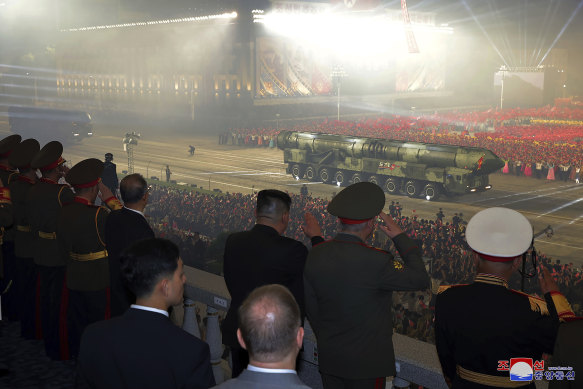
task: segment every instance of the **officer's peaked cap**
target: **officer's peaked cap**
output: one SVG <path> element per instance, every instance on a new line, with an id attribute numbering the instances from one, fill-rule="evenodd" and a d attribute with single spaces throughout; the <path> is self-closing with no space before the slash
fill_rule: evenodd
<path id="1" fill-rule="evenodd" d="M 8 157 L 15 147 L 20 143 L 22 138 L 20 135 L 14 134 L 6 137 L 0 141 L 0 158 L 4 158 Z"/>
<path id="2" fill-rule="evenodd" d="M 385 204 L 385 195 L 381 188 L 376 184 L 368 182 L 359 182 L 349 186 L 337 194 L 329 203 L 327 209 L 329 213 L 343 219 L 348 219 L 356 221 L 360 220 L 365 221 L 379 215 Z"/>
<path id="3" fill-rule="evenodd" d="M 9 164 L 14 167 L 22 169 L 30 167 L 32 160 L 40 150 L 40 146 L 39 142 L 35 139 L 30 138 L 25 140 L 21 143 L 16 146 L 13 150 L 9 157 Z"/>
<path id="4" fill-rule="evenodd" d="M 504 262 L 512 260 L 526 252 L 532 244 L 533 234 L 532 226 L 528 219 L 520 213 L 511 209 L 500 207 L 493 207 L 481 211 L 474 215 L 468 223 L 465 234 L 468 245 L 485 259 L 497 262 Z"/>
<path id="5" fill-rule="evenodd" d="M 70 169 L 65 178 L 68 183 L 75 188 L 86 188 L 94 186 L 98 184 L 104 168 L 104 162 L 95 158 L 89 158 L 91 159 L 86 159 L 78 163 Z"/>

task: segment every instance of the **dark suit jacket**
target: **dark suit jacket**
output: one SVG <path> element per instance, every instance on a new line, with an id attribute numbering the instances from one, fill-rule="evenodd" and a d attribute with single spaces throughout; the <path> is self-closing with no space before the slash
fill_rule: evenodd
<path id="1" fill-rule="evenodd" d="M 549 389 L 570 389 L 581 388 L 583 384 L 583 353 L 583 318 L 578 318 L 578 320 L 570 322 L 562 323 L 559 328 L 557 338 L 555 343 L 553 355 L 548 366 L 553 366 L 572 367 L 575 373 L 574 380 L 567 380 L 566 378 L 562 380 L 552 380 L 549 384 Z"/>
<path id="2" fill-rule="evenodd" d="M 267 373 L 244 370 L 237 378 L 229 380 L 215 387 L 217 388 L 224 389 L 271 389 L 275 388 L 290 389 L 310 389 L 299 378 L 296 374 L 286 373 Z"/>
<path id="3" fill-rule="evenodd" d="M 306 307 L 308 318 L 317 338 L 319 369 L 322 373 L 350 379 L 365 379 L 395 375 L 395 361 L 392 339 L 393 328 L 392 317 L 392 291 L 410 291 L 426 289 L 430 286 L 430 280 L 421 258 L 421 251 L 404 232 L 392 239 L 405 264 L 395 262 L 392 253 L 370 247 L 354 235 L 340 233 L 331 241 L 327 241 L 314 247 L 309 254 L 304 272 Z"/>
<path id="4" fill-rule="evenodd" d="M 109 257 L 109 262 L 110 280 L 112 296 L 112 316 L 117 316 L 123 313 L 134 300 L 130 292 L 126 290 L 122 281 L 119 258 L 122 251 L 133 243 L 143 239 L 154 238 L 154 233 L 147 221 L 143 216 L 135 212 L 124 207 L 120 210 L 112 211 L 107 218 L 105 230 L 105 242 Z"/>
<path id="5" fill-rule="evenodd" d="M 107 219 L 106 225 L 105 238 L 106 246 L 111 263 L 113 259 L 118 259 L 122 251 L 133 243 L 140 240 L 148 238 L 154 238 L 154 233 L 147 221 L 143 216 L 135 212 L 124 207 L 120 210 L 112 211 Z"/>
<path id="6" fill-rule="evenodd" d="M 225 282 L 231 296 L 231 304 L 222 326 L 223 343 L 230 346 L 239 346 L 236 338 L 237 320 L 237 311 L 245 298 L 257 287 L 269 284 L 280 284 L 286 286 L 294 296 L 301 310 L 303 318 L 304 306 L 303 279 L 303 270 L 308 251 L 304 244 L 288 237 L 280 236 L 276 230 L 268 226 L 256 224 L 251 230 L 232 234 L 228 237 L 225 248 L 223 269 Z M 320 238 L 314 238 L 313 242 Z"/>
<path id="7" fill-rule="evenodd" d="M 92 324 L 85 331 L 82 338 L 79 358 L 77 364 L 78 368 L 77 387 L 82 388 L 88 387 L 96 389 L 173 389 L 207 388 L 215 385 L 210 360 L 209 345 L 176 326 L 165 316 L 159 313 L 130 308 L 123 316 Z"/>

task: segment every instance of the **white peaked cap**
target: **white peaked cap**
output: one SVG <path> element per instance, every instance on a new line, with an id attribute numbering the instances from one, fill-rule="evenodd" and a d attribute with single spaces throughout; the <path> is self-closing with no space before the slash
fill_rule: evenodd
<path id="1" fill-rule="evenodd" d="M 480 254 L 499 258 L 484 258 L 490 260 L 499 262 L 508 261 L 526 252 L 532 244 L 533 234 L 532 226 L 526 217 L 516 211 L 506 208 L 498 207 L 494 207 L 480 211 L 472 217 L 468 223 L 465 234 L 468 245 L 475 251 Z"/>

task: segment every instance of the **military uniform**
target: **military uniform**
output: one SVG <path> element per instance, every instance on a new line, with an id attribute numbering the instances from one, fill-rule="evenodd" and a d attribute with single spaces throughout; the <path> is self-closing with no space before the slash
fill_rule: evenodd
<path id="1" fill-rule="evenodd" d="M 19 308 L 17 300 L 17 293 L 16 289 L 12 287 L 16 271 L 16 262 L 14 252 L 14 232 L 13 223 L 2 226 L 0 232 L 2 243 L 3 269 L 4 277 L 0 283 L 0 290 L 3 294 L 2 299 L 2 305 L 3 317 L 9 320 L 19 320 Z M 7 188 L 12 180 L 15 179 L 18 173 L 8 164 L 8 158 L 16 146 L 21 143 L 21 135 L 10 135 L 0 141 L 0 179 L 5 187 Z"/>
<path id="2" fill-rule="evenodd" d="M 312 248 L 308 256 L 304 273 L 305 299 L 307 315 L 317 338 L 320 371 L 325 389 L 347 385 L 358 388 L 384 386 L 385 377 L 395 375 L 395 359 L 392 341 L 392 292 L 399 290 L 406 291 L 421 290 L 429 287 L 429 278 L 421 258 L 421 251 L 405 233 L 398 234 L 393 240 L 405 263 L 395 260 L 391 253 L 368 246 L 356 234 L 340 233 L 332 240 L 321 243 Z M 375 217 L 382 211 L 385 199 L 384 194 L 378 186 L 365 182 L 350 186 L 342 191 L 329 203 L 328 212 L 339 217 L 343 224 L 359 224 Z"/>
<path id="3" fill-rule="evenodd" d="M 110 281 L 108 255 L 105 246 L 105 224 L 110 210 L 101 206 L 97 206 L 84 198 L 76 196 L 71 204 L 64 205 L 59 216 L 57 227 L 57 239 L 60 252 L 66 263 L 66 284 L 69 291 L 69 303 L 67 317 L 70 352 L 72 356 L 78 355 L 81 334 L 87 325 L 110 317 Z M 96 159 L 87 159 L 74 166 L 67 174 L 66 180 L 76 189 L 95 187 L 99 182 L 104 163 Z M 105 201 L 112 208 L 121 208 L 121 204 L 114 198 L 110 198 Z"/>
<path id="4" fill-rule="evenodd" d="M 17 301 L 21 323 L 21 336 L 27 339 L 42 339 L 40 324 L 40 320 L 37 316 L 38 276 L 33 260 L 31 227 L 28 219 L 26 199 L 29 191 L 36 183 L 36 172 L 30 168 L 31 161 L 40 150 L 40 144 L 34 139 L 27 139 L 15 147 L 9 158 L 10 165 L 22 171 L 9 185 L 14 210 L 15 248 L 16 271 L 14 285 L 17 295 Z"/>
<path id="5" fill-rule="evenodd" d="M 68 348 L 66 334 L 66 306 L 61 305 L 68 300 L 64 283 L 65 271 L 65 262 L 59 252 L 56 237 L 56 229 L 58 216 L 63 205 L 73 202 L 74 194 L 68 185 L 56 182 L 64 172 L 55 172 L 66 161 L 62 158 L 63 146 L 57 140 L 46 144 L 31 163 L 32 167 L 40 170 L 43 176 L 29 192 L 27 197 L 28 217 L 34 239 L 32 245 L 34 262 L 38 269 L 40 281 L 40 311 L 45 350 L 50 359 L 68 359 Z"/>
<path id="6" fill-rule="evenodd" d="M 530 382 L 511 381 L 508 366 L 504 367 L 499 361 L 508 361 L 512 358 L 532 358 L 534 362 L 540 360 L 543 353 L 552 353 L 560 318 L 573 317 L 573 312 L 563 295 L 555 291 L 545 294 L 545 300 L 509 289 L 506 278 L 492 274 L 478 273 L 473 284 L 468 285 L 442 286 L 436 299 L 435 325 L 436 345 L 444 376 L 457 388 L 536 387 Z M 529 249 L 533 237 L 531 223 L 518 212 L 503 208 L 490 208 L 477 213 L 469 222 L 466 231 L 468 245 L 485 261 L 498 262 L 512 262 Z"/>

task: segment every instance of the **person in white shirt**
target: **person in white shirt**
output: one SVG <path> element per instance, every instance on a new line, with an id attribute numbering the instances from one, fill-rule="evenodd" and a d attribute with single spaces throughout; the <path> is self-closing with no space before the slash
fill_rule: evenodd
<path id="1" fill-rule="evenodd" d="M 249 365 L 238 377 L 227 381 L 216 387 L 222 389 L 264 389 L 276 387 L 298 389 L 309 389 L 298 377 L 296 371 L 296 359 L 303 342 L 304 331 L 301 325 L 300 311 L 298 305 L 290 291 L 282 285 L 272 284 L 256 288 L 245 300 L 238 311 L 239 325 L 237 336 L 240 345 L 249 352 Z"/>

